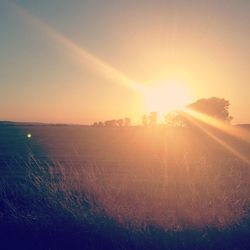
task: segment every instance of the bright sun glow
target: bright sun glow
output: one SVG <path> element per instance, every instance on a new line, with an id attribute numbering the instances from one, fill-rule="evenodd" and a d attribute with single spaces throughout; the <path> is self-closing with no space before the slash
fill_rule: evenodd
<path id="1" fill-rule="evenodd" d="M 189 90 L 183 85 L 175 83 L 176 82 L 165 82 L 158 85 L 149 87 L 146 91 L 145 94 L 145 106 L 146 112 L 150 112 L 154 111 L 160 113 L 158 114 L 163 115 L 168 112 L 173 111 L 177 109 L 183 108 L 186 105 L 191 101 L 191 98 Z"/>

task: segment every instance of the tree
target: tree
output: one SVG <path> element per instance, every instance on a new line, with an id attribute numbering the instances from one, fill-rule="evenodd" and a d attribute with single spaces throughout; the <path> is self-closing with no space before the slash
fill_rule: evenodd
<path id="1" fill-rule="evenodd" d="M 185 107 L 187 108 L 194 111 L 198 112 L 222 121 L 228 123 L 233 119 L 230 115 L 229 113 L 229 109 L 230 103 L 229 101 L 222 98 L 212 97 L 213 98 L 204 99 L 200 99 L 195 102 L 188 105 Z M 167 125 L 175 127 L 185 127 L 189 125 L 190 125 L 190 119 L 187 118 L 192 114 L 187 113 L 183 111 L 176 111 L 171 113 L 170 113 L 165 116 L 165 121 Z"/>
<path id="2" fill-rule="evenodd" d="M 191 104 L 187 105 L 187 108 L 205 114 L 214 118 L 225 122 L 229 122 L 233 119 L 229 114 L 229 109 L 230 103 L 229 101 L 222 98 L 212 97 L 213 98 L 203 99 L 197 100 L 197 101 Z"/>
<path id="3" fill-rule="evenodd" d="M 157 125 L 157 112 L 151 112 L 149 116 L 149 125 L 153 126 L 156 125 Z"/>
<path id="4" fill-rule="evenodd" d="M 131 126 L 131 119 L 128 117 L 127 116 L 124 120 L 124 126 L 128 126 L 126 127 Z"/>
<path id="5" fill-rule="evenodd" d="M 184 127 L 186 126 L 188 121 L 187 120 L 183 113 L 184 112 L 178 111 L 173 111 L 175 112 L 170 112 L 165 115 L 165 121 L 166 125 L 170 126 L 171 127 Z"/>
<path id="6" fill-rule="evenodd" d="M 117 121 L 115 120 L 108 120 L 104 122 L 105 126 L 108 127 L 116 127 L 117 125 Z"/>
<path id="7" fill-rule="evenodd" d="M 117 121 L 117 125 L 120 127 L 122 127 L 124 123 L 124 120 L 122 119 L 118 119 Z"/>
<path id="8" fill-rule="evenodd" d="M 147 115 L 143 115 L 142 120 L 142 122 L 143 126 L 147 126 L 148 124 L 148 119 Z"/>

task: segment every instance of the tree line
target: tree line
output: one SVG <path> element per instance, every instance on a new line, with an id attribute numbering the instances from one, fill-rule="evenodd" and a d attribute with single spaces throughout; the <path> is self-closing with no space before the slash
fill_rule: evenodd
<path id="1" fill-rule="evenodd" d="M 117 119 L 107 120 L 103 122 L 102 121 L 96 122 L 93 123 L 93 126 L 96 127 L 127 127 L 131 126 L 131 119 L 128 117 L 124 117 L 126 118 Z"/>
<path id="2" fill-rule="evenodd" d="M 223 98 L 212 97 L 205 99 L 200 99 L 192 103 L 187 105 L 186 108 L 204 114 L 208 116 L 227 123 L 230 123 L 233 118 L 229 113 L 230 102 Z M 177 111 L 166 113 L 164 124 L 169 126 L 178 127 L 183 127 L 187 126 L 189 122 L 187 116 L 184 111 L 180 110 L 175 110 Z M 109 120 L 102 122 L 96 122 L 92 125 L 95 127 L 127 127 L 131 126 L 131 120 L 128 116 L 127 118 Z M 154 126 L 158 125 L 158 116 L 157 112 L 152 112 L 147 115 L 143 115 L 142 120 L 142 126 L 146 127 L 147 126 Z"/>
<path id="3" fill-rule="evenodd" d="M 229 112 L 230 102 L 227 100 L 223 98 L 212 97 L 210 98 L 204 99 L 200 99 L 195 102 L 190 104 L 186 106 L 187 109 L 195 112 L 199 115 L 200 114 L 204 115 L 228 124 L 230 124 L 233 119 Z M 190 125 L 190 120 L 189 118 L 190 114 L 186 112 L 181 110 L 177 110 L 177 111 L 170 113 L 165 116 L 165 121 L 167 125 L 177 127 L 184 127 Z M 193 120 L 196 117 L 192 117 Z"/>

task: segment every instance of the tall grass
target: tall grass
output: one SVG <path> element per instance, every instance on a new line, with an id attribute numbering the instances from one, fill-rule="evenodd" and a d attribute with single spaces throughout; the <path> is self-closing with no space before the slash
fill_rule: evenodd
<path id="1" fill-rule="evenodd" d="M 249 212 L 250 196 L 250 169 L 248 165 L 222 149 L 208 138 L 203 136 L 202 144 L 198 139 L 200 134 L 175 130 L 168 134 L 161 132 L 144 131 L 143 134 L 134 134 L 128 138 L 129 142 L 117 151 L 116 145 L 121 144 L 117 138 L 113 146 L 107 146 L 106 150 L 114 154 L 109 161 L 94 160 L 83 162 L 76 166 L 74 162 L 76 157 L 84 157 L 83 152 L 75 148 L 76 155 L 67 156 L 67 162 L 63 163 L 54 156 L 53 151 L 48 151 L 48 160 L 41 162 L 31 148 L 23 163 L 24 174 L 20 177 L 14 175 L 10 178 L 3 175 L 0 180 L 0 213 L 1 223 L 0 228 L 5 240 L 10 244 L 9 231 L 13 238 L 19 235 L 23 242 L 29 242 L 31 248 L 38 241 L 42 249 L 71 249 L 84 247 L 88 249 L 102 249 L 106 247 L 117 249 L 248 249 L 250 232 Z"/>

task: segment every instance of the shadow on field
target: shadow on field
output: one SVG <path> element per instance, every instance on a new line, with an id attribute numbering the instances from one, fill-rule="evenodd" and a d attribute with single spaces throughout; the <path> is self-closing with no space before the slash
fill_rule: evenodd
<path id="1" fill-rule="evenodd" d="M 1 169 L 0 190 L 0 236 L 2 249 L 250 249 L 250 221 L 249 217 L 250 187 L 250 172 L 249 165 L 237 158 L 202 132 L 194 129 L 138 128 L 99 128 L 64 126 L 17 126 L 4 124 L 0 126 Z M 245 154 L 249 153 L 249 145 L 227 135 L 213 131 L 225 141 L 232 144 Z M 29 133 L 33 136 L 27 139 Z"/>

